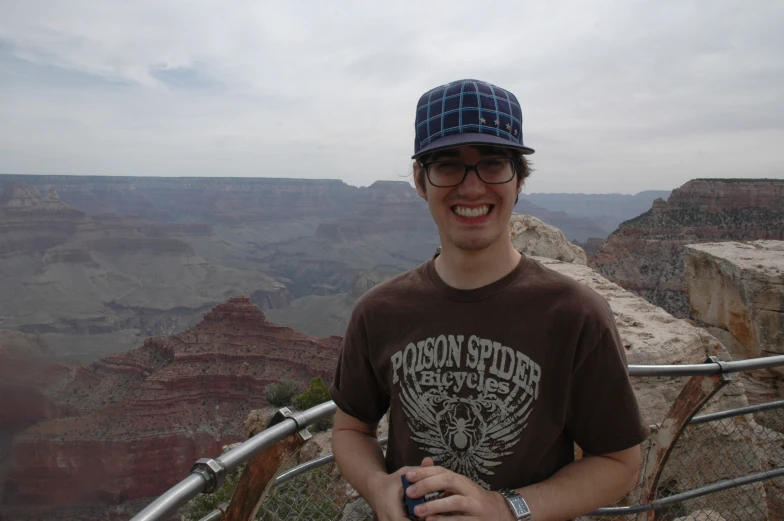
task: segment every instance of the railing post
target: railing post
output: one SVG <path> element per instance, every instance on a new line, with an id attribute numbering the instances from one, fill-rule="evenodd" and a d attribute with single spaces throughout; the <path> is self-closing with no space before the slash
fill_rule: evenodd
<path id="1" fill-rule="evenodd" d="M 253 521 L 267 493 L 272 487 L 276 477 L 287 463 L 311 437 L 307 429 L 302 429 L 297 433 L 291 435 L 251 458 L 248 462 L 237 485 L 225 515 L 224 521 Z M 292 413 L 286 408 L 281 408 L 270 421 L 270 427 L 286 418 L 292 418 Z M 248 426 L 248 436 L 252 437 L 265 428 L 262 421 L 257 425 Z"/>
<path id="2" fill-rule="evenodd" d="M 732 380 L 729 374 L 720 374 L 692 376 L 681 391 L 662 423 L 652 428 L 650 453 L 643 470 L 643 486 L 641 502 L 645 504 L 654 501 L 660 477 L 672 451 L 688 422 L 716 393 Z M 646 521 L 657 521 L 658 513 L 654 509 L 646 514 Z M 712 356 L 704 363 L 719 363 L 718 357 Z"/>

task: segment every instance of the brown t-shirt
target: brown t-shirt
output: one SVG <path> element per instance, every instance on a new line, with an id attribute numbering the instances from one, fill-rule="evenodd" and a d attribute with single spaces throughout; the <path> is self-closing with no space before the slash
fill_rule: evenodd
<path id="1" fill-rule="evenodd" d="M 623 450 L 641 443 L 647 435 L 628 377 L 625 356 L 612 313 L 606 301 L 591 289 L 524 256 L 517 267 L 501 280 L 475 290 L 459 290 L 449 286 L 438 276 L 432 260 L 369 291 L 357 303 L 346 332 L 331 394 L 339 409 L 365 423 L 376 423 L 389 409 L 390 423 L 386 463 L 389 473 L 405 465 L 418 465 L 425 456 L 489 489 L 516 488 L 544 480 L 574 459 L 574 441 L 587 453 L 600 454 Z"/>

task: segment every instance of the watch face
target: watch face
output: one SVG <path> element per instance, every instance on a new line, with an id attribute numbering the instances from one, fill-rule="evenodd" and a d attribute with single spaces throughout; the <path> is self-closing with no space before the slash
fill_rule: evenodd
<path id="1" fill-rule="evenodd" d="M 527 505 L 523 499 L 519 495 L 510 499 L 512 505 L 515 511 L 516 516 L 519 518 L 525 515 L 531 513 Z"/>
<path id="2" fill-rule="evenodd" d="M 498 491 L 506 500 L 515 517 L 519 521 L 526 521 L 530 519 L 530 510 L 525 501 L 516 491 L 508 489 L 502 489 Z"/>

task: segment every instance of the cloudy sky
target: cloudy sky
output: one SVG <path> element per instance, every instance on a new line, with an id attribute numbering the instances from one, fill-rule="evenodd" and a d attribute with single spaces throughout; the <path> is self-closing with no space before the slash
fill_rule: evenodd
<path id="1" fill-rule="evenodd" d="M 138 0 L 0 0 L 0 173 L 168 176 L 241 176 L 339 178 L 356 186 L 403 178 L 410 171 L 415 103 L 422 92 L 449 81 L 472 76 L 514 91 L 523 106 L 525 143 L 537 150 L 527 192 L 636 192 L 648 189 L 672 189 L 695 177 L 784 177 L 784 1 L 625 1 L 488 2 L 431 1 L 361 2 Z"/>

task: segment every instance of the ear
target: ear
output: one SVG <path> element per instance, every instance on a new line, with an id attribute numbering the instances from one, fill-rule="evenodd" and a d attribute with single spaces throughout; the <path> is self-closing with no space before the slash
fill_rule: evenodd
<path id="1" fill-rule="evenodd" d="M 418 161 L 414 161 L 413 166 L 414 179 L 417 192 L 421 198 L 427 200 L 426 188 L 424 185 L 420 185 L 420 178 L 422 181 L 422 183 L 426 183 L 426 177 L 422 171 L 422 166 Z"/>

